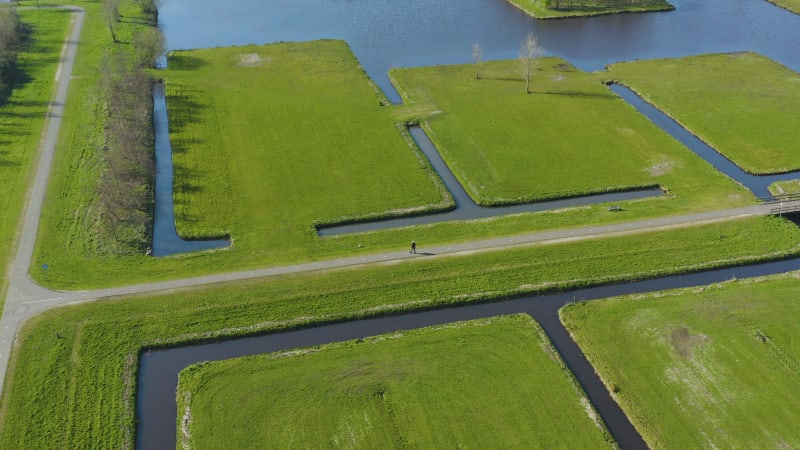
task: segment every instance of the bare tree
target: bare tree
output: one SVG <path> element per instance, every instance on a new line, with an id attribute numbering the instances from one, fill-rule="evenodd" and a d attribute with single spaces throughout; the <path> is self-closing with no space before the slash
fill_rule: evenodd
<path id="1" fill-rule="evenodd" d="M 526 93 L 530 93 L 530 82 L 531 74 L 537 58 L 541 56 L 543 52 L 542 48 L 538 44 L 538 38 L 533 32 L 529 32 L 525 39 L 522 41 L 519 52 L 520 70 L 525 80 L 526 84 L 525 88 Z"/>
<path id="2" fill-rule="evenodd" d="M 149 27 L 134 34 L 135 62 L 142 67 L 154 67 L 157 58 L 164 54 L 165 50 L 165 45 L 164 36 L 158 28 L 154 27 Z"/>
<path id="3" fill-rule="evenodd" d="M 105 0 L 103 7 L 103 15 L 113 39 L 116 44 L 118 41 L 115 31 L 116 25 L 119 20 L 119 6 L 120 0 Z"/>
<path id="4" fill-rule="evenodd" d="M 479 79 L 479 67 L 482 60 L 483 51 L 479 43 L 473 43 L 472 48 L 472 56 L 475 63 L 476 79 Z"/>

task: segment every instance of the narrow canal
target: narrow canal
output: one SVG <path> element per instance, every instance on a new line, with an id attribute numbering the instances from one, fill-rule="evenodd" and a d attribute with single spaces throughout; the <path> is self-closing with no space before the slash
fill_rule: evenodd
<path id="1" fill-rule="evenodd" d="M 177 414 L 175 396 L 179 371 L 189 365 L 203 361 L 213 361 L 341 341 L 453 322 L 516 313 L 527 313 L 539 322 L 585 391 L 613 435 L 623 448 L 646 448 L 644 442 L 609 394 L 580 350 L 565 330 L 558 318 L 558 309 L 571 302 L 606 298 L 613 296 L 705 285 L 722 281 L 782 273 L 800 269 L 800 258 L 759 264 L 578 290 L 550 295 L 521 298 L 491 303 L 476 304 L 306 328 L 295 331 L 229 340 L 207 344 L 144 352 L 140 358 L 137 400 L 138 429 L 137 434 L 137 449 L 174 449 L 176 440 L 176 420 Z"/>

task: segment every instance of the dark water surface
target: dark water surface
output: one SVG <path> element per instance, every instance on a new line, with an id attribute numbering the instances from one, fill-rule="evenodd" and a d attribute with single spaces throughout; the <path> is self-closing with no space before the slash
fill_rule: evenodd
<path id="1" fill-rule="evenodd" d="M 660 57 L 677 57 L 702 53 L 751 50 L 762 54 L 800 71 L 800 17 L 762 0 L 671 0 L 676 11 L 644 14 L 626 14 L 589 18 L 536 21 L 502 0 L 268 0 L 164 0 L 158 14 L 170 49 L 182 49 L 335 38 L 346 40 L 369 75 L 393 101 L 400 101 L 386 76 L 390 68 L 471 62 L 471 45 L 477 42 L 484 48 L 484 60 L 517 58 L 520 43 L 529 31 L 535 32 L 548 55 L 561 56 L 582 70 L 598 70 L 613 62 Z"/>

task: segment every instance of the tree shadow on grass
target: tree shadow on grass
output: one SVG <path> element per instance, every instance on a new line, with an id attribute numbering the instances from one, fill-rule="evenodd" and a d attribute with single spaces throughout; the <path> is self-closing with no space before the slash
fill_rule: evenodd
<path id="1" fill-rule="evenodd" d="M 169 118 L 169 129 L 171 134 L 176 134 L 185 130 L 191 124 L 199 122 L 203 112 L 208 106 L 197 101 L 195 99 L 203 95 L 202 90 L 189 88 L 179 85 L 177 86 L 167 86 L 167 94 L 166 98 Z M 178 137 L 176 138 L 171 138 L 173 153 L 182 153 L 188 150 L 188 146 L 202 144 L 204 140 L 193 137 Z"/>
<path id="2" fill-rule="evenodd" d="M 201 170 L 190 168 L 173 163 L 173 188 L 176 193 L 198 193 L 203 191 L 199 181 L 205 178 Z"/>
<path id="3" fill-rule="evenodd" d="M 0 150 L 0 168 L 9 167 L 17 167 L 21 165 L 17 161 L 13 161 L 8 158 L 9 151 Z M 0 145 L 4 145 L 4 142 L 0 141 Z"/>
<path id="4" fill-rule="evenodd" d="M 204 67 L 209 64 L 201 58 L 188 55 L 184 53 L 175 53 L 168 56 L 168 66 L 170 70 L 196 70 Z"/>

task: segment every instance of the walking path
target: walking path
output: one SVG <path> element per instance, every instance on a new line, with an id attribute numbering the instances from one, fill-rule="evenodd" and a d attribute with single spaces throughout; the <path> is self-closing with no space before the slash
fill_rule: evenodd
<path id="1" fill-rule="evenodd" d="M 0 325 L 0 392 L 2 390 L 14 338 L 20 325 L 27 319 L 55 306 L 84 302 L 121 295 L 147 293 L 232 281 L 400 260 L 408 258 L 431 257 L 481 251 L 490 251 L 514 246 L 546 244 L 660 230 L 729 220 L 742 217 L 771 214 L 776 205 L 763 204 L 727 210 L 635 221 L 626 223 L 532 233 L 429 248 L 418 247 L 418 254 L 410 254 L 405 250 L 284 266 L 195 277 L 183 279 L 96 290 L 73 292 L 53 291 L 37 285 L 28 276 L 48 180 L 84 17 L 83 8 L 67 7 L 73 12 L 72 25 L 56 74 L 56 90 L 47 114 L 47 123 L 40 142 L 40 159 L 24 216 L 24 224 L 16 256 L 9 268 L 10 279 L 8 292 Z M 800 208 L 800 200 L 782 203 L 783 208 Z"/>

